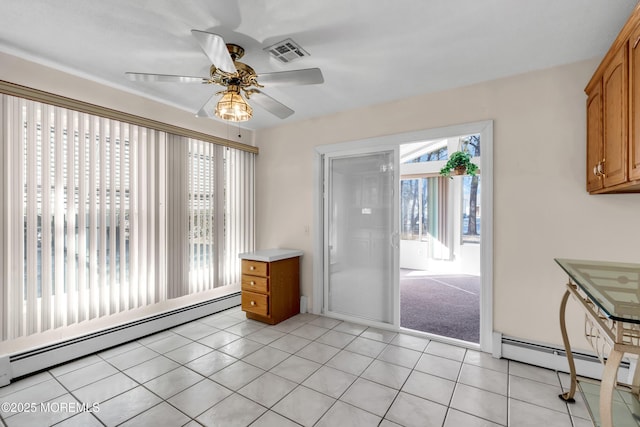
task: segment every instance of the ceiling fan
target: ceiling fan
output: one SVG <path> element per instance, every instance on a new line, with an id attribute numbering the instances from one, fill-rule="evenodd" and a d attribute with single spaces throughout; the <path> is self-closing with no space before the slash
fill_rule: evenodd
<path id="1" fill-rule="evenodd" d="M 298 85 L 319 84 L 325 82 L 320 68 L 314 68 L 258 74 L 248 65 L 237 60 L 244 56 L 244 49 L 240 46 L 233 44 L 227 44 L 220 35 L 198 30 L 191 30 L 191 32 L 211 62 L 210 73 L 209 77 L 202 77 L 126 72 L 126 76 L 132 81 L 192 83 L 215 84 L 227 88 L 214 94 L 202 107 L 197 113 L 197 117 L 212 117 L 216 116 L 224 120 L 237 122 L 250 120 L 253 113 L 252 107 L 244 100 L 242 93 L 256 104 L 283 120 L 293 114 L 293 110 L 261 91 L 264 86 Z M 213 105 L 218 95 L 222 95 L 216 104 L 214 109 Z"/>

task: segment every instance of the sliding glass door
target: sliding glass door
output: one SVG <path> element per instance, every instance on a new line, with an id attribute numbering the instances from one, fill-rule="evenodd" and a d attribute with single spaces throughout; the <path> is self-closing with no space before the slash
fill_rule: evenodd
<path id="1" fill-rule="evenodd" d="M 396 194 L 397 149 L 357 154 L 346 154 L 334 153 L 325 157 L 325 201 L 324 205 L 325 257 L 325 279 L 324 312 L 346 319 L 396 325 L 398 316 L 398 235 L 397 231 L 399 205 Z"/>
<path id="2" fill-rule="evenodd" d="M 463 267 L 464 273 L 478 276 L 479 340 L 473 339 L 467 345 L 492 353 L 493 322 L 493 260 L 492 193 L 493 121 L 484 121 L 319 146 L 315 147 L 315 210 L 319 213 L 314 224 L 316 233 L 314 274 L 313 312 L 375 326 L 401 330 L 400 313 L 400 269 L 424 270 L 457 263 Z M 474 154 L 482 176 L 445 179 L 439 177 L 439 170 L 445 164 L 451 138 L 456 139 L 452 149 L 474 149 Z M 471 136 L 466 146 L 459 143 L 460 136 Z M 474 144 L 482 140 L 482 157 Z M 431 162 L 433 166 L 423 171 L 426 162 Z M 403 207 L 402 220 L 400 216 L 401 202 Z M 405 246 L 401 255 L 399 244 Z M 453 321 L 464 322 L 464 317 Z"/>

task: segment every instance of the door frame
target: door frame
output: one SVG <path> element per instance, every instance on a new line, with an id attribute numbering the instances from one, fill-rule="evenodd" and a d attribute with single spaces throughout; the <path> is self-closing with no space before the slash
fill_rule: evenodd
<path id="1" fill-rule="evenodd" d="M 324 291 L 324 214 L 323 202 L 325 191 L 323 180 L 325 155 L 336 152 L 359 151 L 368 149 L 375 151 L 381 147 L 398 146 L 408 143 L 467 134 L 479 133 L 481 137 L 482 151 L 480 168 L 482 172 L 482 183 L 481 203 L 483 217 L 481 247 L 480 340 L 479 349 L 490 354 L 493 349 L 493 194 L 493 120 L 481 121 L 448 126 L 332 144 L 316 146 L 314 152 L 314 204 L 313 237 L 314 243 L 312 313 L 322 314 Z M 397 325 L 390 327 L 399 331 L 399 319 Z M 399 307 L 396 309 L 399 317 Z"/>

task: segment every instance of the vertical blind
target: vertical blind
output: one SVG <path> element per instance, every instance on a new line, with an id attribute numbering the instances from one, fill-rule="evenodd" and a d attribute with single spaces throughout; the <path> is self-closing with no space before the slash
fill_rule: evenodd
<path id="1" fill-rule="evenodd" d="M 2 203 L 0 241 L 0 292 L 2 340 L 12 339 L 153 304 L 164 300 L 238 282 L 237 253 L 253 249 L 253 154 L 200 141 L 178 137 L 165 132 L 1 94 L 0 112 L 2 131 L 0 194 Z"/>
<path id="2" fill-rule="evenodd" d="M 228 190 L 225 195 L 224 219 L 228 226 L 224 228 L 225 232 L 224 239 L 219 246 L 225 248 L 225 253 L 222 258 L 224 277 L 218 278 L 226 284 L 237 283 L 241 281 L 241 262 L 237 254 L 246 252 L 246 248 L 253 248 L 255 232 L 254 185 L 255 155 L 244 151 L 220 147 L 224 151 L 226 160 L 225 179 L 228 184 Z"/>
<path id="3" fill-rule="evenodd" d="M 216 283 L 228 285 L 240 282 L 240 260 L 237 255 L 253 247 L 255 222 L 253 206 L 254 194 L 254 154 L 243 151 L 215 145 L 193 139 L 188 139 L 188 159 L 189 179 L 187 192 L 189 199 L 189 275 L 190 293 L 202 291 L 214 287 Z M 217 252 L 217 248 L 224 248 L 224 252 L 233 256 L 221 256 Z M 216 182 L 224 182 L 225 186 L 215 185 Z"/>
<path id="4" fill-rule="evenodd" d="M 214 173 L 218 157 L 214 151 L 215 146 L 204 142 L 188 139 L 189 171 L 188 193 L 189 212 L 188 221 L 189 227 L 188 240 L 190 266 L 189 270 L 190 274 L 189 281 L 191 293 L 210 288 L 217 280 L 216 276 L 218 269 L 214 259 L 216 246 L 215 242 L 216 234 L 214 226 L 215 216 L 214 212 L 218 212 L 220 203 L 216 201 L 217 192 L 214 185 L 216 180 Z"/>

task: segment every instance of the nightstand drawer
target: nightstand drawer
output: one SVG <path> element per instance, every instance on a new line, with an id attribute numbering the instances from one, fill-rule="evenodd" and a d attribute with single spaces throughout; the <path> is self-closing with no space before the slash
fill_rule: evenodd
<path id="1" fill-rule="evenodd" d="M 242 274 L 246 274 L 250 275 L 268 277 L 268 263 L 259 261 L 247 260 L 242 260 Z"/>
<path id="2" fill-rule="evenodd" d="M 260 294 L 252 292 L 243 291 L 241 295 L 241 306 L 243 311 L 249 312 L 264 316 L 268 316 L 268 295 Z"/>
<path id="3" fill-rule="evenodd" d="M 242 290 L 245 291 L 268 293 L 268 279 L 264 277 L 261 277 L 243 274 L 241 282 L 242 284 Z"/>

